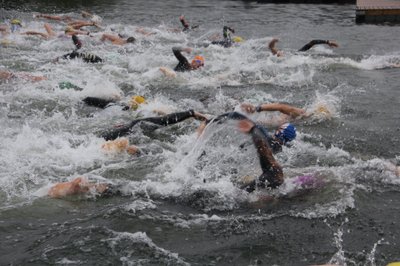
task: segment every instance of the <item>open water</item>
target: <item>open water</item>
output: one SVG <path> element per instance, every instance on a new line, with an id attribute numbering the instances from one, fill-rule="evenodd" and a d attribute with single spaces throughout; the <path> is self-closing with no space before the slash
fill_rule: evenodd
<path id="1" fill-rule="evenodd" d="M 101 33 L 94 30 L 92 36 L 81 37 L 84 51 L 93 52 L 106 60 L 101 64 L 86 64 L 78 60 L 51 63 L 54 58 L 73 50 L 71 39 L 62 37 L 46 40 L 34 36 L 10 35 L 0 48 L 0 69 L 46 76 L 48 80 L 32 83 L 19 79 L 0 82 L 0 265 L 305 265 L 331 263 L 342 265 L 382 265 L 400 259 L 400 180 L 388 165 L 399 164 L 400 128 L 400 68 L 390 68 L 391 64 L 400 63 L 400 31 L 397 25 L 355 25 L 355 5 L 326 5 L 262 4 L 251 1 L 145 1 L 111 0 L 102 1 L 0 1 L 0 20 L 6 22 L 16 16 L 23 21 L 24 29 L 43 31 L 43 21 L 32 17 L 39 12 L 64 14 L 79 18 L 80 10 L 88 10 L 102 17 L 105 31 L 136 36 L 137 44 L 116 46 L 99 41 Z M 235 185 L 242 176 L 260 174 L 257 156 L 249 137 L 238 132 L 234 123 L 210 127 L 199 140 L 195 131 L 199 122 L 191 120 L 155 131 L 141 126 L 129 137 L 132 143 L 148 151 L 141 156 L 107 155 L 100 148 L 104 141 L 98 136 L 99 132 L 139 117 L 154 115 L 153 108 L 169 112 L 193 109 L 214 116 L 235 109 L 242 103 L 284 102 L 310 110 L 324 109 L 310 120 L 296 123 L 298 135 L 292 146 L 276 156 L 284 169 L 288 181 L 275 192 L 261 191 L 250 196 Z M 70 180 L 82 175 L 95 182 L 111 182 L 122 188 L 123 195 L 106 198 L 82 197 L 49 199 L 45 191 L 54 183 Z M 206 58 L 205 68 L 191 73 L 181 73 L 174 79 L 163 77 L 157 68 L 161 66 L 173 68 L 177 62 L 171 51 L 172 46 L 189 46 Z M 119 97 L 124 101 L 137 94 L 146 96 L 147 103 L 134 112 L 114 107 L 103 110 L 85 106 L 81 99 L 88 96 Z M 216 46 L 201 47 L 212 34 L 221 34 L 223 25 L 230 25 L 246 41 L 229 49 Z M 322 179 L 324 185 L 311 189 L 300 189 L 290 182 L 295 176 L 312 173 Z M 295 52 L 311 39 L 334 39 L 340 44 L 338 49 L 320 46 L 305 53 Z M 184 13 L 191 24 L 200 24 L 199 29 L 188 33 L 172 33 L 167 29 L 180 27 L 178 17 Z M 277 58 L 268 51 L 268 41 L 277 36 L 285 57 Z M 59 82 L 70 82 L 82 87 L 82 91 L 59 88 Z M 146 37 L 134 31 L 141 27 L 156 34 Z M 58 33 L 66 27 L 62 23 L 50 22 Z M 257 201 L 264 195 L 274 195 L 275 200 L 267 202 Z M 266 119 L 268 115 L 260 114 L 253 119 Z"/>

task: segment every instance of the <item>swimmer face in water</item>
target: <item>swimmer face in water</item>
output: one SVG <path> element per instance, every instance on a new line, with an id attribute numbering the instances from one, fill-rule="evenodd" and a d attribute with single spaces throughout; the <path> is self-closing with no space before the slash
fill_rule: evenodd
<path id="1" fill-rule="evenodd" d="M 204 57 L 197 55 L 199 56 L 195 56 L 191 63 L 191 68 L 193 69 L 197 69 L 203 66 L 204 66 Z"/>

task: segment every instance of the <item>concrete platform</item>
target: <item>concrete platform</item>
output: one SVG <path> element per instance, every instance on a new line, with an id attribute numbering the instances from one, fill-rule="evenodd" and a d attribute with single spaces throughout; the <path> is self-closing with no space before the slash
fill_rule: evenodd
<path id="1" fill-rule="evenodd" d="M 350 4 L 355 4 L 356 2 L 356 0 L 259 0 L 256 2 L 261 3 L 265 3 L 284 4 L 290 3 L 303 4 L 339 4 L 343 5 Z"/>
<path id="2" fill-rule="evenodd" d="M 356 23 L 382 23 L 387 22 L 396 23 L 400 23 L 400 0 L 357 0 L 356 7 Z"/>

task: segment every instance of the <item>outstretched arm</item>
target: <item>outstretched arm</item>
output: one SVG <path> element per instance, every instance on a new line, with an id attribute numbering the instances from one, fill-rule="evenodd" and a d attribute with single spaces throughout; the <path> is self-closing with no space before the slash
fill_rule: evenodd
<path id="1" fill-rule="evenodd" d="M 292 106 L 287 104 L 275 103 L 270 103 L 262 104 L 256 107 L 251 104 L 245 103 L 241 105 L 242 110 L 243 110 L 249 113 L 259 112 L 266 111 L 278 111 L 289 116 L 294 119 L 306 115 L 306 111 L 303 109 Z"/>
<path id="2" fill-rule="evenodd" d="M 38 35 L 42 37 L 43 38 L 47 39 L 49 36 L 47 34 L 39 32 L 33 31 L 29 31 L 21 33 L 23 35 Z"/>
<path id="3" fill-rule="evenodd" d="M 178 123 L 192 117 L 198 120 L 205 120 L 206 118 L 201 114 L 192 110 L 187 111 L 169 114 L 165 116 L 159 117 L 152 117 L 134 120 L 130 123 L 109 131 L 104 132 L 101 136 L 107 140 L 112 140 L 117 138 L 128 134 L 134 126 L 140 122 L 145 121 L 152 123 L 157 125 L 166 126 Z"/>
<path id="4" fill-rule="evenodd" d="M 43 18 L 51 20 L 62 21 L 68 21 L 72 20 L 71 17 L 67 16 L 61 16 L 51 15 L 43 14 L 39 14 L 34 17 L 39 18 Z"/>
<path id="5" fill-rule="evenodd" d="M 103 34 L 100 40 L 103 41 L 108 40 L 112 42 L 116 41 L 120 39 L 121 38 L 110 34 Z"/>
<path id="6" fill-rule="evenodd" d="M 328 40 L 312 40 L 300 49 L 298 50 L 302 52 L 309 50 L 315 45 L 322 44 L 326 44 L 330 46 L 331 47 L 336 47 L 340 46 L 334 41 Z"/>

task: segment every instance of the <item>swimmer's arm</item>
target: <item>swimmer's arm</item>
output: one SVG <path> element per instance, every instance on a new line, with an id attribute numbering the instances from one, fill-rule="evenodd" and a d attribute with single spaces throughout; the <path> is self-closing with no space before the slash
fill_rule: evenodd
<path id="1" fill-rule="evenodd" d="M 292 118 L 297 118 L 306 114 L 305 110 L 300 108 L 294 107 L 286 104 L 274 103 L 271 103 L 267 104 L 262 104 L 257 107 L 255 111 L 259 112 L 264 111 L 278 111 L 291 117 Z"/>
<path id="2" fill-rule="evenodd" d="M 263 173 L 267 175 L 270 182 L 275 184 L 279 184 L 283 183 L 283 172 L 282 168 L 279 164 L 275 159 L 273 155 L 272 150 L 269 145 L 266 137 L 261 130 L 255 124 L 255 123 L 248 119 L 244 119 L 239 122 L 239 129 L 244 133 L 251 134 L 253 142 L 257 150 L 258 155 Z"/>
<path id="3" fill-rule="evenodd" d="M 49 15 L 43 14 L 39 14 L 34 17 L 39 18 L 43 18 L 51 20 L 62 21 L 70 21 L 72 20 L 71 17 L 67 16 L 61 16 Z"/>
<path id="4" fill-rule="evenodd" d="M 139 28 L 135 30 L 137 33 L 140 33 L 146 36 L 154 35 L 157 33 L 153 32 L 149 32 L 143 29 L 143 28 Z"/>
<path id="5" fill-rule="evenodd" d="M 94 15 L 86 11 L 81 11 L 81 16 L 84 18 L 89 18 L 93 16 Z"/>
<path id="6" fill-rule="evenodd" d="M 307 114 L 305 110 L 300 108 L 294 107 L 286 104 L 274 103 L 268 103 L 262 104 L 258 106 L 257 107 L 251 104 L 247 103 L 243 103 L 241 106 L 242 110 L 248 113 L 260 112 L 265 111 L 278 111 L 293 118 L 295 118 L 307 116 Z"/>
<path id="7" fill-rule="evenodd" d="M 0 25 L 0 32 L 5 33 L 9 32 L 8 31 L 8 26 Z"/>
<path id="8" fill-rule="evenodd" d="M 227 36 L 228 35 L 228 31 L 233 32 L 231 33 L 235 33 L 235 30 L 233 28 L 226 26 L 224 26 L 223 29 L 223 36 Z"/>
<path id="9" fill-rule="evenodd" d="M 279 40 L 275 38 L 273 39 L 269 42 L 269 48 L 272 54 L 278 56 L 278 57 L 282 56 L 282 52 L 278 50 L 275 46 L 276 44 Z"/>
<path id="10" fill-rule="evenodd" d="M 64 34 L 69 35 L 71 36 L 74 35 L 88 35 L 91 33 L 87 31 L 75 30 L 73 31 L 71 31 Z"/>
<path id="11" fill-rule="evenodd" d="M 103 41 L 107 40 L 111 41 L 115 41 L 116 39 L 120 39 L 119 38 L 113 35 L 109 34 L 103 34 L 100 40 Z"/>
<path id="12" fill-rule="evenodd" d="M 29 31 L 21 33 L 23 35 L 38 35 L 46 39 L 48 38 L 48 35 L 44 33 L 33 31 Z"/>
<path id="13" fill-rule="evenodd" d="M 48 37 L 53 36 L 57 35 L 56 34 L 53 30 L 50 24 L 46 23 L 45 22 L 44 27 L 48 35 Z"/>
<path id="14" fill-rule="evenodd" d="M 188 27 L 190 27 L 188 23 L 185 19 L 183 15 L 182 14 L 179 18 L 181 23 L 184 28 L 183 30 L 186 30 L 190 28 Z"/>
<path id="15" fill-rule="evenodd" d="M 178 61 L 182 63 L 189 64 L 189 63 L 186 57 L 182 55 L 181 51 L 182 52 L 192 53 L 191 52 L 191 48 L 185 48 L 177 47 L 173 47 L 172 50 L 175 56 L 178 60 Z"/>
<path id="16" fill-rule="evenodd" d="M 320 44 L 326 44 L 330 46 L 331 47 L 338 47 L 338 45 L 335 41 L 327 40 L 312 40 L 300 49 L 298 50 L 302 52 L 309 50 L 314 46 Z"/>
<path id="17" fill-rule="evenodd" d="M 99 26 L 96 23 L 92 22 L 80 21 L 76 21 L 78 22 L 74 22 L 67 24 L 69 25 L 73 27 L 73 28 L 78 30 L 79 29 L 86 26 Z"/>

